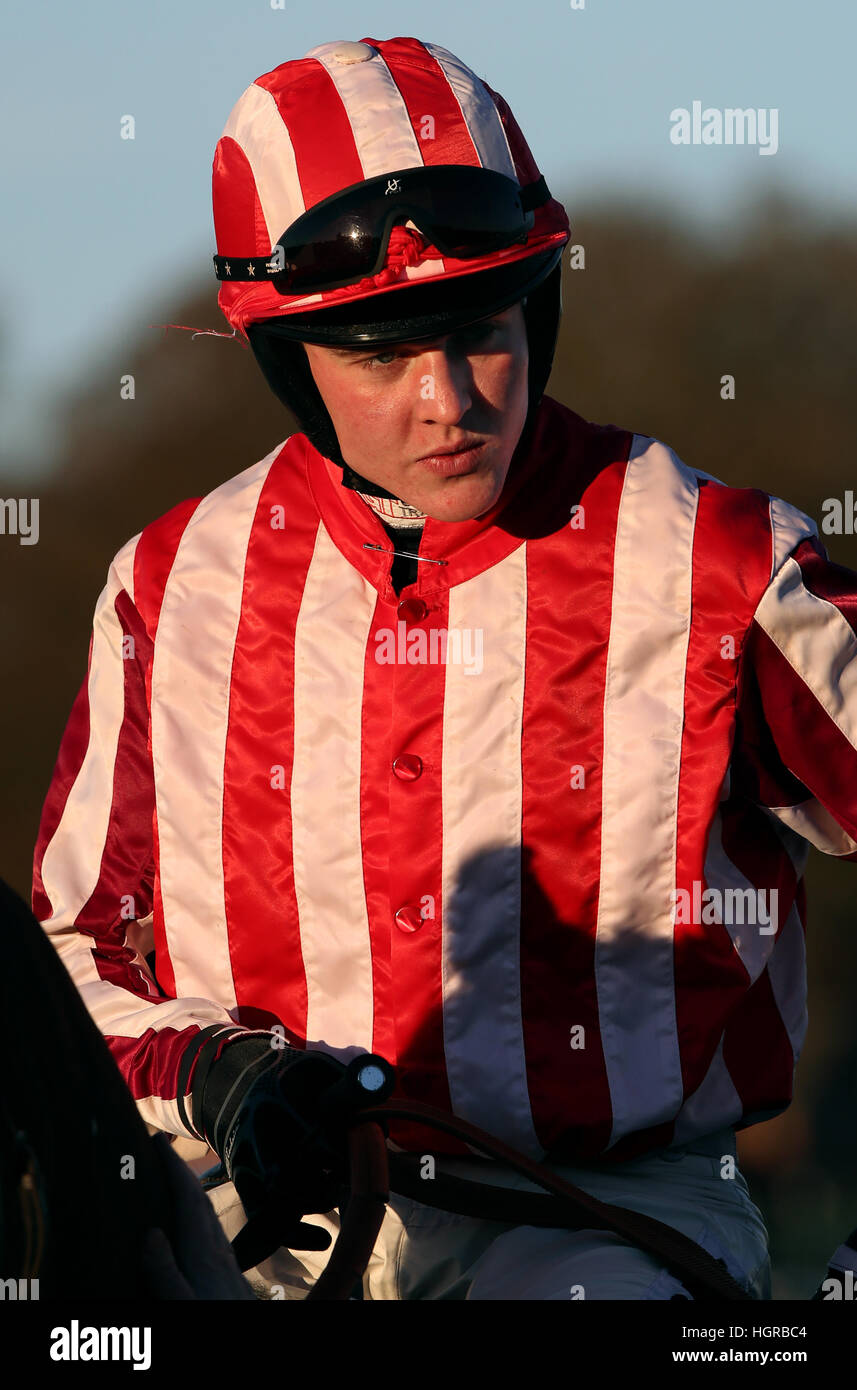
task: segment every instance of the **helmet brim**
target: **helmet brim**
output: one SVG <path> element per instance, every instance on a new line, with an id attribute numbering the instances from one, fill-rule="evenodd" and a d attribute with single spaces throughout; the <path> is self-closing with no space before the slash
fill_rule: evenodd
<path id="1" fill-rule="evenodd" d="M 562 255 L 563 246 L 477 273 L 421 283 L 417 281 L 356 301 L 298 314 L 287 314 L 258 321 L 272 335 L 293 341 L 332 346 L 366 346 L 431 339 L 500 313 L 536 289 L 552 271 Z"/>

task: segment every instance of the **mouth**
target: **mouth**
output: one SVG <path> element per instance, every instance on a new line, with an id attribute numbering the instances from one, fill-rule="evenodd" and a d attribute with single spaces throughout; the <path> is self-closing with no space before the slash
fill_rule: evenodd
<path id="1" fill-rule="evenodd" d="M 486 441 L 482 441 L 474 446 L 452 452 L 441 452 L 421 458 L 417 461 L 423 464 L 432 471 L 442 476 L 457 476 L 472 472 L 478 467 L 484 450 L 486 446 Z"/>

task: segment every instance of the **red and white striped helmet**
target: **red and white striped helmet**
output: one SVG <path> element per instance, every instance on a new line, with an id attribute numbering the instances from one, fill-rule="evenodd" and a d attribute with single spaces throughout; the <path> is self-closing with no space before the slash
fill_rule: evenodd
<path id="1" fill-rule="evenodd" d="M 515 179 L 521 188 L 540 179 L 539 169 L 507 103 L 457 57 L 439 45 L 403 36 L 390 40 L 330 41 L 258 78 L 239 98 L 218 141 L 213 162 L 213 211 L 218 255 L 240 257 L 270 256 L 281 235 L 311 206 L 351 185 L 395 170 L 440 164 L 461 164 L 493 170 Z M 281 295 L 271 282 L 221 283 L 218 302 L 229 323 L 246 337 L 246 324 L 364 300 L 410 284 L 446 281 L 561 249 L 570 237 L 569 219 L 561 203 L 551 197 L 536 209 L 528 239 L 481 257 L 462 259 L 445 256 L 403 228 L 394 228 L 384 267 L 378 274 L 341 288 L 296 296 Z"/>

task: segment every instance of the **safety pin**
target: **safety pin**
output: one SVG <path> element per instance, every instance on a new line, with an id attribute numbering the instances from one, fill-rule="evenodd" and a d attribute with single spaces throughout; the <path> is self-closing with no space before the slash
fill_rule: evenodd
<path id="1" fill-rule="evenodd" d="M 378 544 L 370 543 L 364 543 L 363 548 L 375 549 L 383 552 L 402 556 L 440 565 L 447 565 L 449 561 L 445 560 L 422 556 L 417 553 L 401 551 L 393 549 L 389 549 Z"/>

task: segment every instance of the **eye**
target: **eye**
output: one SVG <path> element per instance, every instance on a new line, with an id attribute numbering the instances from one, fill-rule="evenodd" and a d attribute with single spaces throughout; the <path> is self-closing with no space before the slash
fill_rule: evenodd
<path id="1" fill-rule="evenodd" d="M 362 360 L 360 364 L 361 368 L 371 368 L 377 363 L 380 367 L 390 366 L 399 354 L 390 352 L 377 354 L 369 358 Z M 389 357 L 390 361 L 384 361 L 384 359 Z"/>
<path id="2" fill-rule="evenodd" d="M 467 326 L 461 329 L 456 336 L 466 345 L 471 342 L 478 342 L 487 338 L 498 331 L 498 325 L 492 321 L 484 321 L 473 325 Z M 391 366 L 396 359 L 406 354 L 392 352 L 376 354 L 361 360 L 359 364 L 361 368 L 373 369 L 377 366 L 382 368 Z"/>

